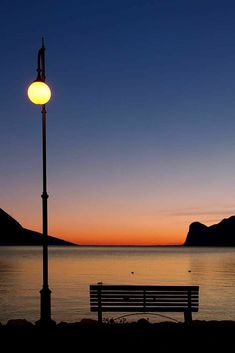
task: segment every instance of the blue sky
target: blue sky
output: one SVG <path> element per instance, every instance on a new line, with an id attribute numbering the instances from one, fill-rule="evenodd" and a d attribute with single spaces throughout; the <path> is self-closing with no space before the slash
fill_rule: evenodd
<path id="1" fill-rule="evenodd" d="M 2 1 L 0 18 L 2 51 L 1 60 L 2 71 L 0 152 L 1 168 L 1 207 L 11 214 L 26 227 L 41 230 L 41 131 L 40 108 L 32 105 L 26 98 L 27 85 L 36 78 L 36 66 L 37 52 L 41 44 L 41 37 L 45 36 L 47 81 L 52 89 L 52 101 L 47 105 L 48 177 L 50 232 L 83 243 L 125 243 L 126 239 L 131 243 L 162 243 L 181 242 L 186 235 L 190 222 L 197 220 L 210 224 L 235 213 L 235 208 L 235 112 L 235 4 L 231 1 L 179 1 L 133 1 L 78 0 L 74 1 L 42 1 L 38 4 L 24 1 Z"/>

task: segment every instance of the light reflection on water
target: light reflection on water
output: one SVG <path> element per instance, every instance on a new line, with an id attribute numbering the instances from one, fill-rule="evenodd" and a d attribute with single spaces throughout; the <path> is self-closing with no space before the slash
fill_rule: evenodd
<path id="1" fill-rule="evenodd" d="M 200 285 L 200 301 L 199 312 L 193 314 L 193 319 L 206 320 L 235 320 L 235 248 L 192 248 L 170 247 L 78 247 L 74 248 L 64 247 L 49 247 L 49 282 L 52 293 L 52 318 L 58 322 L 63 321 L 71 322 L 78 321 L 84 318 L 96 318 L 96 313 L 90 313 L 89 306 L 89 285 L 98 282 L 113 284 Z M 42 268 L 42 250 L 38 247 L 0 247 L 0 322 L 4 323 L 13 318 L 24 318 L 33 322 L 39 319 L 40 306 L 39 297 L 39 292 L 42 286 L 41 272 Z M 170 314 L 171 317 L 183 321 L 183 314 Z M 162 317 L 149 316 L 150 321 L 163 321 Z M 114 317 L 119 315 L 108 313 L 104 317 Z M 129 320 L 135 320 L 132 316 Z"/>

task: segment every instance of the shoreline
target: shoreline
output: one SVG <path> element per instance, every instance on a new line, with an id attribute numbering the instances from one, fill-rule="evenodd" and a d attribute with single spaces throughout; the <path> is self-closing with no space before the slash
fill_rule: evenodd
<path id="1" fill-rule="evenodd" d="M 195 320 L 189 326 L 182 322 L 177 323 L 166 321 L 156 323 L 152 323 L 145 319 L 141 319 L 135 322 L 127 323 L 108 323 L 98 324 L 97 320 L 85 319 L 74 323 L 64 322 L 56 323 L 48 327 L 43 327 L 25 320 L 9 320 L 6 325 L 0 324 L 0 337 L 1 341 L 10 345 L 14 345 L 17 341 L 17 348 L 30 349 L 32 350 L 31 341 L 43 346 L 45 344 L 57 348 L 66 347 L 67 351 L 72 351 L 72 347 L 86 347 L 87 350 L 92 349 L 98 350 L 102 347 L 102 351 L 128 350 L 131 352 L 135 349 L 145 349 L 153 347 L 155 351 L 165 352 L 178 350 L 183 351 L 204 351 L 206 348 L 209 351 L 221 349 L 223 352 L 227 347 L 231 352 L 233 347 L 235 348 L 234 338 L 235 328 L 235 321 L 229 320 L 218 321 L 216 320 L 207 321 Z"/>

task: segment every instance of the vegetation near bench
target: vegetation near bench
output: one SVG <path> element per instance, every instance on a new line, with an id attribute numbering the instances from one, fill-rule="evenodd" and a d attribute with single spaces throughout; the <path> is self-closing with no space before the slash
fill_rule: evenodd
<path id="1" fill-rule="evenodd" d="M 137 313 L 164 312 L 183 312 L 185 321 L 187 323 L 192 323 L 192 312 L 197 312 L 199 308 L 199 286 L 166 286 L 144 285 L 107 285 L 100 284 L 96 285 L 90 285 L 90 308 L 91 312 L 98 312 L 98 322 L 102 323 L 102 312 L 133 312 Z"/>

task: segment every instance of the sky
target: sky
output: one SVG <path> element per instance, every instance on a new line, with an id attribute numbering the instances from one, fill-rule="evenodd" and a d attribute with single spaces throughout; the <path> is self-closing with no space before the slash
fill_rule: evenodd
<path id="1" fill-rule="evenodd" d="M 46 51 L 46 80 L 52 91 L 52 99 L 47 105 L 47 153 L 49 234 L 83 245 L 144 245 L 183 244 L 191 222 L 198 221 L 209 226 L 235 214 L 235 2 L 227 0 L 71 0 L 64 1 L 44 0 L 37 3 L 25 0 L 2 0 L 0 7 L 1 46 L 0 183 L 0 206 L 25 227 L 41 232 L 42 152 L 40 106 L 33 105 L 27 98 L 27 87 L 36 77 L 37 53 L 44 35 Z"/>

